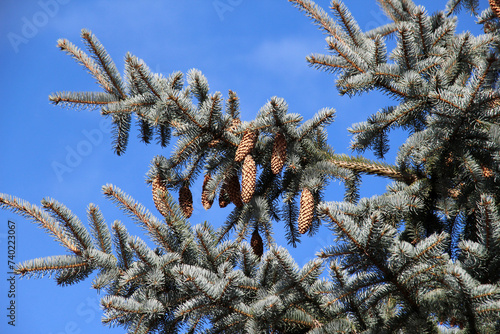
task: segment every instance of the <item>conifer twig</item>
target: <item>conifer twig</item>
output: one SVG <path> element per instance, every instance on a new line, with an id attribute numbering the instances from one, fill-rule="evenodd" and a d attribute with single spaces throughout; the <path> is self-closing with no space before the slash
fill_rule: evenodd
<path id="1" fill-rule="evenodd" d="M 0 207 L 9 209 L 27 218 L 39 223 L 41 227 L 47 230 L 51 234 L 69 250 L 75 254 L 80 256 L 81 251 L 67 235 L 57 222 L 50 217 L 36 206 L 30 204 L 20 199 L 3 194 L 0 194 Z"/>
<path id="2" fill-rule="evenodd" d="M 371 161 L 363 157 L 351 157 L 346 155 L 328 154 L 327 159 L 338 167 L 345 168 L 360 173 L 365 173 L 371 175 L 376 175 L 390 178 L 397 181 L 402 181 L 406 183 L 412 183 L 416 181 L 416 177 L 413 175 L 405 175 L 399 171 L 397 167 L 379 162 Z"/>

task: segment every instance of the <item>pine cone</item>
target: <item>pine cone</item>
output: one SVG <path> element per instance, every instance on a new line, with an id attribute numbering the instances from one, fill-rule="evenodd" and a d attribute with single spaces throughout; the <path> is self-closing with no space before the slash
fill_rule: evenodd
<path id="1" fill-rule="evenodd" d="M 213 197 L 210 201 L 208 198 L 208 193 L 206 189 L 206 186 L 210 179 L 210 175 L 211 174 L 207 173 L 204 178 L 202 189 L 201 201 L 204 208 L 206 210 L 210 209 L 212 205 L 214 200 Z"/>
<path id="2" fill-rule="evenodd" d="M 463 183 L 465 182 L 461 182 L 453 188 L 448 190 L 448 194 L 454 199 L 457 199 L 462 193 L 463 188 L 465 184 Z"/>
<path id="3" fill-rule="evenodd" d="M 243 160 L 253 149 L 255 145 L 257 139 L 257 135 L 254 131 L 248 130 L 246 130 L 244 135 L 237 148 L 234 161 L 238 162 L 243 161 Z"/>
<path id="4" fill-rule="evenodd" d="M 185 185 L 180 188 L 179 193 L 179 204 L 185 216 L 188 218 L 192 215 L 193 209 L 193 203 L 192 194 L 189 188 Z"/>
<path id="5" fill-rule="evenodd" d="M 230 202 L 229 196 L 227 193 L 227 191 L 225 186 L 224 184 L 221 188 L 219 195 L 219 207 L 221 208 L 225 208 Z"/>
<path id="6" fill-rule="evenodd" d="M 244 205 L 243 204 L 241 197 L 240 186 L 239 180 L 237 174 L 233 174 L 226 180 L 227 186 L 226 190 L 231 202 L 237 207 L 240 208 Z"/>
<path id="7" fill-rule="evenodd" d="M 489 3 L 492 10 L 495 14 L 496 16 L 500 18 L 500 0 L 489 0 Z"/>
<path id="8" fill-rule="evenodd" d="M 481 166 L 481 167 L 483 174 L 484 177 L 487 178 L 493 177 L 494 175 L 493 171 L 489 168 L 485 166 Z"/>
<path id="9" fill-rule="evenodd" d="M 308 188 L 304 188 L 301 194 L 300 203 L 300 207 L 298 221 L 298 229 L 301 234 L 303 234 L 307 232 L 311 226 L 314 215 L 314 199 L 312 194 Z"/>
<path id="10" fill-rule="evenodd" d="M 242 191 L 241 196 L 243 203 L 249 203 L 255 191 L 256 176 L 257 170 L 256 165 L 254 160 L 250 154 L 245 157 L 242 169 Z"/>
<path id="11" fill-rule="evenodd" d="M 253 250 L 254 254 L 260 257 L 263 255 L 263 242 L 261 237 L 258 232 L 257 228 L 256 228 L 252 235 L 250 243 Z"/>
<path id="12" fill-rule="evenodd" d="M 234 133 L 237 128 L 238 128 L 241 123 L 241 122 L 238 118 L 234 118 L 236 119 L 233 119 L 231 124 L 227 130 L 228 131 Z"/>
<path id="13" fill-rule="evenodd" d="M 281 133 L 277 133 L 274 141 L 271 160 L 271 169 L 274 175 L 280 173 L 286 160 L 286 152 L 287 146 L 285 137 Z"/>
<path id="14" fill-rule="evenodd" d="M 166 193 L 167 189 L 165 183 L 162 181 L 159 175 L 156 175 L 153 180 L 152 185 L 152 193 L 153 199 L 155 206 L 157 209 L 162 215 L 162 216 L 167 217 L 169 213 L 166 206 L 158 193 L 159 190 Z"/>

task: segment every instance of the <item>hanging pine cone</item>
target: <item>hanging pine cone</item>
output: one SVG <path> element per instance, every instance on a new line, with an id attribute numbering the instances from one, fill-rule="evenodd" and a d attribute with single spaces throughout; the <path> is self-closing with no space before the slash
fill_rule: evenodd
<path id="1" fill-rule="evenodd" d="M 248 130 L 246 130 L 244 135 L 237 148 L 234 161 L 238 162 L 243 161 L 243 160 L 253 149 L 255 145 L 257 139 L 257 135 L 254 131 Z"/>
<path id="2" fill-rule="evenodd" d="M 158 174 L 153 178 L 152 185 L 152 195 L 155 206 L 160 213 L 165 217 L 167 217 L 168 213 L 166 206 L 157 191 L 161 191 L 166 192 L 167 190 L 165 183 L 161 180 L 160 176 Z"/>
<path id="3" fill-rule="evenodd" d="M 232 120 L 231 124 L 227 129 L 227 131 L 234 133 L 237 128 L 238 128 L 241 123 L 241 121 L 237 118 L 236 118 Z"/>
<path id="4" fill-rule="evenodd" d="M 307 232 L 311 226 L 314 215 L 314 199 L 312 194 L 308 188 L 304 188 L 301 194 L 300 203 L 300 207 L 298 221 L 298 229 L 301 234 L 303 234 Z"/>
<path id="5" fill-rule="evenodd" d="M 253 250 L 254 254 L 260 257 L 263 255 L 263 242 L 261 237 L 258 232 L 257 228 L 256 228 L 252 235 L 250 243 Z"/>
<path id="6" fill-rule="evenodd" d="M 489 4 L 493 12 L 496 16 L 500 18 L 500 0 L 489 0 Z"/>
<path id="7" fill-rule="evenodd" d="M 221 188 L 219 195 L 219 207 L 221 208 L 225 208 L 230 202 L 229 196 L 226 189 L 227 186 L 223 185 Z"/>
<path id="8" fill-rule="evenodd" d="M 208 198 L 208 193 L 206 189 L 206 186 L 210 179 L 210 175 L 211 174 L 207 173 L 204 178 L 202 189 L 201 201 L 204 208 L 206 210 L 210 209 L 212 205 L 214 200 L 213 197 L 210 201 Z"/>
<path id="9" fill-rule="evenodd" d="M 244 205 L 243 204 L 241 197 L 240 185 L 239 180 L 237 174 L 233 174 L 226 180 L 227 186 L 226 190 L 228 195 L 229 195 L 230 200 L 236 207 L 240 208 Z"/>
<path id="10" fill-rule="evenodd" d="M 286 153 L 287 147 L 286 140 L 283 134 L 277 133 L 274 141 L 271 160 L 271 169 L 274 175 L 280 173 L 286 160 Z"/>
<path id="11" fill-rule="evenodd" d="M 189 188 L 185 185 L 180 188 L 179 193 L 179 204 L 185 216 L 188 218 L 192 215 L 193 209 L 193 203 L 192 194 Z"/>
<path id="12" fill-rule="evenodd" d="M 252 198 L 255 191 L 256 176 L 257 170 L 256 165 L 254 160 L 250 154 L 245 157 L 242 169 L 242 188 L 241 197 L 243 202 L 246 203 L 250 202 L 251 198 Z"/>

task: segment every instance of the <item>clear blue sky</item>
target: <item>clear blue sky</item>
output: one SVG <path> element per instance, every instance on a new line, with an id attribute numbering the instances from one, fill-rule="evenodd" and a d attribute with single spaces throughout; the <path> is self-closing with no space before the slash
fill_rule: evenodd
<path id="1" fill-rule="evenodd" d="M 243 120 L 250 120 L 272 95 L 282 97 L 288 102 L 290 112 L 300 113 L 307 119 L 324 106 L 337 109 L 336 122 L 329 127 L 329 142 L 338 153 L 349 153 L 350 137 L 346 129 L 353 123 L 360 121 L 392 101 L 376 93 L 354 98 L 340 97 L 334 87 L 334 76 L 307 67 L 305 56 L 313 52 L 325 52 L 324 35 L 301 13 L 285 0 L 263 1 L 234 0 L 196 1 L 97 1 L 55 0 L 25 1 L 3 0 L 0 5 L 0 89 L 2 101 L 0 128 L 0 192 L 17 196 L 37 205 L 43 197 L 52 197 L 65 204 L 86 223 L 86 205 L 95 202 L 102 210 L 109 225 L 117 218 L 125 223 L 132 234 L 143 236 L 142 232 L 102 196 L 100 189 L 105 183 L 111 183 L 121 188 L 156 214 L 151 197 L 151 189 L 143 182 L 151 159 L 158 154 L 168 155 L 170 151 L 151 144 L 147 146 L 138 142 L 136 128 L 132 131 L 130 144 L 124 156 L 118 157 L 112 153 L 110 136 L 98 111 L 80 111 L 68 110 L 48 104 L 48 94 L 57 91 L 91 91 L 99 89 L 92 78 L 68 56 L 56 48 L 57 38 L 66 38 L 82 48 L 79 31 L 83 28 L 90 29 L 104 45 L 123 74 L 123 55 L 128 51 L 144 60 L 152 70 L 165 74 L 197 68 L 207 76 L 212 92 L 219 91 L 226 97 L 228 89 L 237 92 L 240 98 Z M 19 279 L 16 286 L 16 327 L 7 326 L 8 289 L 7 282 L 7 223 L 9 219 L 16 223 L 16 261 L 23 261 L 37 257 L 65 254 L 64 250 L 37 226 L 8 211 L 0 211 L 0 333 L 74 334 L 95 332 L 122 333 L 122 328 L 106 329 L 100 322 L 99 296 L 90 287 L 90 279 L 72 287 L 57 287 L 53 279 Z M 368 30 L 386 22 L 375 1 L 346 1 L 363 30 Z M 300 266 L 334 240 L 324 226 L 314 238 L 305 238 L 298 248 L 290 250 Z M 218 227 L 231 209 L 205 211 L 199 202 L 201 182 L 193 192 L 196 207 L 190 221 L 195 224 L 207 220 Z M 365 177 L 361 195 L 368 196 L 383 192 L 385 183 Z M 325 200 L 342 200 L 344 186 L 334 182 L 328 189 Z M 446 0 L 431 1 L 416 1 L 432 12 L 445 6 Z M 276 242 L 287 245 L 279 223 L 275 229 Z M 458 30 L 470 29 L 472 20 L 468 17 Z M 317 2 L 326 9 L 330 1 L 322 0 Z M 386 160 L 394 162 L 394 149 Z M 86 136 L 93 133 L 93 141 Z"/>

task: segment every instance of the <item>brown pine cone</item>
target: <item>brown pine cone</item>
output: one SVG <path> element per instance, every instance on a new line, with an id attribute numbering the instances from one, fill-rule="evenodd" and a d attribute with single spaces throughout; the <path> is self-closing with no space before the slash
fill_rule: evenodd
<path id="1" fill-rule="evenodd" d="M 193 209 L 193 203 L 192 194 L 188 186 L 185 185 L 180 188 L 179 193 L 179 204 L 185 216 L 188 218 L 192 215 Z"/>
<path id="2" fill-rule="evenodd" d="M 494 176 L 494 175 L 493 171 L 489 168 L 485 166 L 481 166 L 482 172 L 483 172 L 483 176 L 486 178 L 490 178 L 490 177 Z"/>
<path id="3" fill-rule="evenodd" d="M 231 124 L 227 129 L 227 131 L 232 132 L 234 133 L 237 128 L 238 128 L 241 123 L 241 122 L 238 118 L 234 118 L 236 119 L 233 119 Z"/>
<path id="4" fill-rule="evenodd" d="M 210 175 L 211 174 L 207 173 L 204 178 L 202 189 L 201 201 L 204 208 L 206 210 L 210 209 L 213 203 L 214 199 L 213 197 L 210 201 L 208 198 L 208 193 L 206 189 L 206 186 L 210 179 Z"/>
<path id="5" fill-rule="evenodd" d="M 221 188 L 219 195 L 219 206 L 220 208 L 224 208 L 230 203 L 230 199 L 226 189 L 226 187 L 224 184 Z"/>
<path id="6" fill-rule="evenodd" d="M 243 160 L 253 149 L 255 145 L 257 139 L 257 135 L 254 131 L 248 130 L 246 130 L 244 135 L 237 148 L 234 161 L 238 162 L 243 161 Z"/>
<path id="7" fill-rule="evenodd" d="M 287 146 L 285 137 L 281 133 L 277 133 L 274 141 L 271 160 L 271 169 L 274 175 L 280 173 L 283 167 L 286 160 Z"/>
<path id="8" fill-rule="evenodd" d="M 303 234 L 307 232 L 311 226 L 314 215 L 314 199 L 312 194 L 308 188 L 304 188 L 301 194 L 300 203 L 300 207 L 298 221 L 298 229 L 301 234 Z"/>
<path id="9" fill-rule="evenodd" d="M 240 185 L 239 180 L 237 174 L 233 174 L 226 180 L 227 186 L 226 190 L 228 195 L 229 195 L 230 200 L 236 207 L 240 208 L 244 205 L 243 204 L 241 197 Z"/>
<path id="10" fill-rule="evenodd" d="M 250 243 L 253 250 L 254 254 L 260 257 L 263 255 L 263 242 L 261 237 L 258 232 L 258 229 L 256 228 L 252 235 Z"/>
<path id="11" fill-rule="evenodd" d="M 250 154 L 245 157 L 242 169 L 242 188 L 241 197 L 243 202 L 246 203 L 250 202 L 251 198 L 252 198 L 255 191 L 256 177 L 257 170 L 256 165 L 254 160 Z"/>
<path id="12" fill-rule="evenodd" d="M 500 0 L 489 0 L 489 4 L 492 10 L 496 16 L 500 18 Z"/>
<path id="13" fill-rule="evenodd" d="M 167 192 L 167 189 L 165 184 L 161 179 L 159 175 L 158 174 L 153 178 L 152 185 L 152 193 L 153 199 L 155 206 L 157 209 L 162 215 L 162 216 L 166 217 L 170 214 L 169 213 L 165 204 L 162 200 L 160 195 L 159 192 Z"/>
<path id="14" fill-rule="evenodd" d="M 457 185 L 453 186 L 455 187 L 448 190 L 448 194 L 454 199 L 457 199 L 462 193 L 463 188 L 465 184 L 466 183 L 462 182 Z"/>

